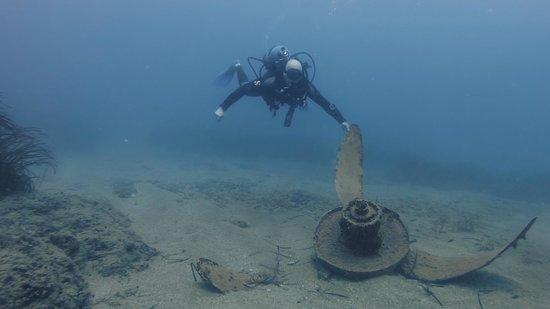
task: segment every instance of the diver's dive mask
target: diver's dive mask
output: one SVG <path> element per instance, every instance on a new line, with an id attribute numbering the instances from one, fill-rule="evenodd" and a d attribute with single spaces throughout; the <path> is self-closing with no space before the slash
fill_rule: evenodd
<path id="1" fill-rule="evenodd" d="M 292 84 L 300 82 L 303 78 L 304 77 L 302 64 L 299 60 L 295 59 L 291 59 L 287 61 L 283 74 L 287 83 L 291 83 Z"/>

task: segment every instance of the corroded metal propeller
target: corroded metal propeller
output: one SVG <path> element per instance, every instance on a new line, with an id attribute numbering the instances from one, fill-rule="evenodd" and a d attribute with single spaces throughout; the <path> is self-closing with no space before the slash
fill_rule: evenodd
<path id="1" fill-rule="evenodd" d="M 410 248 L 408 233 L 398 214 L 391 210 L 364 199 L 363 192 L 363 149 L 361 132 L 357 125 L 352 125 L 340 144 L 335 180 L 336 191 L 342 206 L 331 211 L 322 217 L 315 233 L 314 246 L 318 258 L 331 268 L 350 276 L 371 276 L 392 270 L 398 270 L 406 276 L 424 281 L 444 281 L 464 275 L 486 266 L 511 247 L 515 248 L 519 239 L 523 239 L 537 218 L 532 219 L 526 226 L 511 242 L 499 249 L 469 257 L 439 257 L 415 248 Z"/>

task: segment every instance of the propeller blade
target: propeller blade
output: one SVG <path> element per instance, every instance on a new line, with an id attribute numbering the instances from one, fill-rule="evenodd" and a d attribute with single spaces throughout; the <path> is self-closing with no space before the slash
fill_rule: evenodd
<path id="1" fill-rule="evenodd" d="M 489 252 L 485 252 L 471 257 L 441 257 L 433 255 L 418 249 L 411 249 L 401 265 L 401 269 L 405 276 L 424 281 L 435 282 L 445 281 L 465 275 L 488 265 L 510 248 L 515 248 L 519 240 L 526 238 L 526 234 L 538 218 L 534 217 L 514 239 L 505 246 Z"/>
<path id="2" fill-rule="evenodd" d="M 357 125 L 353 124 L 344 136 L 341 142 L 339 150 L 337 166 L 336 165 L 335 187 L 342 206 L 346 206 L 351 200 L 358 198 L 363 198 L 363 153 L 362 136 L 359 128 Z"/>

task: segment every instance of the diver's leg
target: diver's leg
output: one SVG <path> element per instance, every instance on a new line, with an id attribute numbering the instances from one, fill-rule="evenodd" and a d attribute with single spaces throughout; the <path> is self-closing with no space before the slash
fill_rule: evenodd
<path id="1" fill-rule="evenodd" d="M 238 60 L 237 60 L 235 64 L 235 70 L 237 74 L 238 81 L 241 86 L 249 81 L 249 80 L 242 66 Z"/>
<path id="2" fill-rule="evenodd" d="M 244 96 L 256 97 L 261 95 L 261 88 L 253 83 L 246 83 L 241 86 L 232 92 L 222 103 L 219 107 L 225 112 L 229 107 L 235 103 Z"/>
<path id="3" fill-rule="evenodd" d="M 284 126 L 289 128 L 292 122 L 292 121 L 296 106 L 295 105 L 291 105 L 288 110 L 285 117 Z"/>

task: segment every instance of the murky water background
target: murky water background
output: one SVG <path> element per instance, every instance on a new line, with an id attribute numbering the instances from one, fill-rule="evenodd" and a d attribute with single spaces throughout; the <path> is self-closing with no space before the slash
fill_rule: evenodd
<path id="1" fill-rule="evenodd" d="M 1 200 L 4 236 L 0 250 L 5 266 L 26 256 L 42 256 L 20 267 L 32 275 L 39 270 L 28 265 L 61 265 L 58 278 L 46 272 L 35 292 L 50 300 L 57 289 L 43 289 L 48 282 L 66 279 L 77 298 L 92 306 L 173 307 L 239 307 L 245 299 L 248 306 L 321 307 L 439 307 L 416 282 L 395 275 L 356 282 L 338 278 L 325 282 L 310 263 L 312 233 L 321 215 L 339 205 L 333 188 L 335 155 L 342 132 L 339 125 L 314 104 L 296 113 L 292 128 L 283 128 L 283 112 L 273 118 L 259 98 L 245 98 L 231 108 L 222 122 L 216 122 L 212 113 L 234 86 L 215 88 L 209 82 L 234 60 L 261 55 L 274 44 L 284 43 L 293 51 L 309 51 L 315 58 L 318 69 L 315 85 L 349 120 L 362 128 L 365 141 L 366 195 L 399 212 L 419 245 L 450 255 L 476 253 L 502 244 L 534 215 L 540 219 L 521 246 L 475 276 L 448 285 L 431 287 L 444 304 L 453 307 L 476 307 L 480 290 L 486 307 L 547 307 L 548 300 L 544 293 L 550 258 L 546 236 L 550 181 L 548 83 L 550 76 L 550 5 L 543 1 L 460 2 L 282 1 L 264 3 L 254 1 L 116 2 L 32 1 L 3 1 L 0 6 L 0 93 L 16 123 L 41 128 L 58 164 L 56 175 L 48 172 L 38 181 L 35 195 Z M 193 281 L 188 262 L 204 255 L 236 269 L 261 269 L 260 264 L 271 265 L 277 243 L 291 248 L 285 254 L 300 262 L 283 265 L 290 284 L 220 296 Z M 106 230 L 120 224 L 114 240 L 88 236 L 87 220 Z M 318 293 L 329 289 L 348 298 Z M 49 207 L 36 206 L 54 200 Z M 134 245 L 126 248 L 127 236 Z"/>

